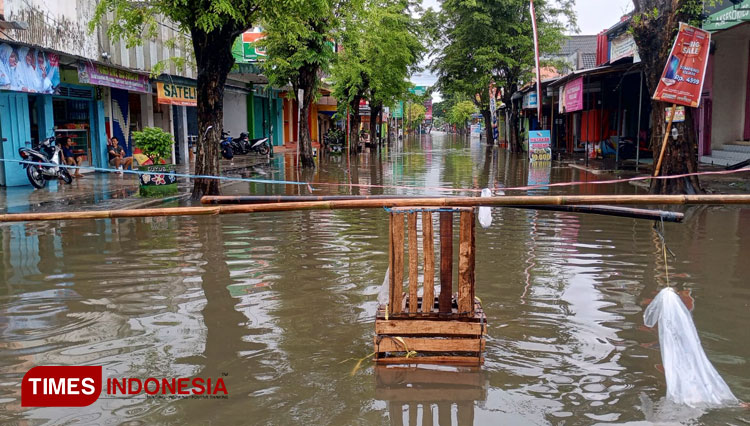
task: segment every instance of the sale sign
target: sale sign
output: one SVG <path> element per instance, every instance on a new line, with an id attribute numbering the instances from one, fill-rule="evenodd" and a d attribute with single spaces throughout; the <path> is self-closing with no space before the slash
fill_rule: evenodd
<path id="1" fill-rule="evenodd" d="M 695 108 L 699 106 L 708 60 L 710 40 L 710 33 L 684 23 L 680 23 L 679 31 L 671 51 L 670 56 L 652 99 Z"/>

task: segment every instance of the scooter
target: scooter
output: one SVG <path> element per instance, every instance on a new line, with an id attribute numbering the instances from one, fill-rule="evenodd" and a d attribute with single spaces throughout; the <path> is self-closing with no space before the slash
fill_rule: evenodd
<path id="1" fill-rule="evenodd" d="M 232 137 L 227 134 L 226 132 L 222 132 L 222 138 L 220 142 L 221 152 L 222 156 L 226 159 L 230 160 L 234 157 L 234 152 L 232 144 Z M 213 126 L 209 126 L 206 131 L 207 132 Z"/>
<path id="2" fill-rule="evenodd" d="M 268 144 L 269 138 L 265 137 L 263 138 L 253 139 L 249 141 L 250 146 L 250 150 L 264 156 L 270 152 L 269 142 Z"/>
<path id="3" fill-rule="evenodd" d="M 55 141 L 55 137 L 51 137 L 40 142 L 38 150 L 23 147 L 18 149 L 18 153 L 24 161 L 36 162 L 40 163 L 55 164 L 55 166 L 51 165 L 21 163 L 26 170 L 27 176 L 31 184 L 38 189 L 44 188 L 49 180 L 61 179 L 69 185 L 73 179 L 66 168 L 58 167 L 62 161 L 62 149 Z"/>

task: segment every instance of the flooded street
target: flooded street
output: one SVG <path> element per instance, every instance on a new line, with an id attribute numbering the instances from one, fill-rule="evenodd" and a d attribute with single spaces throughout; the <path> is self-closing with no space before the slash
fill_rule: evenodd
<path id="1" fill-rule="evenodd" d="M 390 387 L 392 372 L 376 370 L 369 360 L 352 376 L 356 362 L 372 352 L 377 295 L 388 264 L 388 215 L 382 209 L 323 211 L 240 215 L 25 223 L 0 226 L 0 423 L 23 424 L 419 424 L 565 424 L 612 422 L 750 423 L 749 409 L 731 408 L 703 412 L 663 403 L 666 388 L 656 331 L 643 326 L 643 309 L 666 283 L 661 245 L 650 221 L 572 213 L 494 208 L 491 228 L 476 228 L 476 291 L 488 316 L 489 332 L 483 369 L 441 377 L 436 371 L 433 385 L 397 390 Z M 750 207 L 687 208 L 684 224 L 666 224 L 666 240 L 675 257 L 669 257 L 670 279 L 692 312 L 703 346 L 711 361 L 740 401 L 750 401 Z M 330 186 L 313 194 L 447 194 L 437 187 L 480 189 L 489 185 L 512 187 L 533 183 L 600 180 L 598 176 L 567 167 L 528 171 L 528 161 L 498 150 L 488 156 L 482 144 L 437 133 L 419 140 L 410 139 L 379 155 L 362 154 L 352 171 L 351 182 L 370 185 L 428 187 L 432 189 Z M 101 398 L 91 406 L 79 408 L 21 408 L 20 383 L 24 373 L 36 365 L 102 365 L 104 377 L 223 377 L 229 395 L 227 399 L 191 399 Z M 534 194 L 638 194 L 644 191 L 628 184 L 585 185 L 528 191 Z M 307 187 L 240 182 L 225 187 L 224 194 L 310 194 Z M 346 156 L 324 160 L 319 169 L 298 179 L 346 184 Z M 257 178 L 295 181 L 290 155 L 277 155 L 273 167 Z"/>

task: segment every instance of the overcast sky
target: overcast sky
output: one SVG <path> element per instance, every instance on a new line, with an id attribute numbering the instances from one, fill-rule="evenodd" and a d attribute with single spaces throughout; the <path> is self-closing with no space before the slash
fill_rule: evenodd
<path id="1" fill-rule="evenodd" d="M 633 9 L 633 5 L 631 0 L 576 0 L 575 10 L 578 17 L 578 26 L 582 35 L 592 34 L 596 34 L 618 22 L 621 16 Z M 436 78 L 428 71 L 412 76 L 411 81 L 418 85 L 429 86 L 435 83 Z M 432 7 L 434 10 L 439 8 L 439 0 L 422 0 L 423 8 Z M 435 101 L 440 100 L 438 95 L 433 96 Z"/>

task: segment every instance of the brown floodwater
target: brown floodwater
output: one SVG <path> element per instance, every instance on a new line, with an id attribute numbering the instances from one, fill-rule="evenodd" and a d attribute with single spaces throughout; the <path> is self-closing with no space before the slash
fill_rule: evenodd
<path id="1" fill-rule="evenodd" d="M 5 225 L 0 230 L 0 424 L 337 424 L 568 424 L 673 422 L 695 424 L 750 424 L 749 409 L 729 408 L 702 411 L 668 404 L 656 331 L 643 326 L 643 309 L 666 282 L 660 242 L 650 221 L 547 211 L 495 209 L 490 229 L 477 228 L 476 294 L 481 298 L 490 325 L 484 364 L 480 370 L 434 371 L 376 370 L 368 360 L 352 375 L 356 360 L 371 353 L 378 293 L 387 265 L 387 212 L 377 209 L 221 216 L 75 221 Z M 690 307 L 706 354 L 740 400 L 750 401 L 750 207 L 687 208 L 685 224 L 666 224 L 666 240 L 675 257 L 668 258 L 671 281 Z M 325 159 L 317 171 L 300 176 L 305 180 L 427 187 L 480 188 L 490 185 L 517 186 L 532 182 L 600 179 L 577 169 L 555 166 L 529 172 L 528 161 L 497 151 L 489 155 L 479 143 L 436 133 L 419 141 L 411 139 L 379 155 L 362 154 L 348 177 L 343 158 Z M 193 377 L 224 379 L 229 396 L 225 399 L 190 399 L 102 398 L 83 408 L 21 408 L 21 378 L 34 365 L 101 365 L 104 378 Z M 309 188 L 241 182 L 226 187 L 225 194 L 309 194 Z M 440 194 L 434 189 L 330 187 L 314 194 Z M 643 190 L 627 184 L 605 186 L 583 185 L 571 188 L 537 189 L 533 193 L 639 193 Z M 293 157 L 277 156 L 272 168 L 248 171 L 248 175 L 271 179 L 297 179 L 289 169 Z"/>

